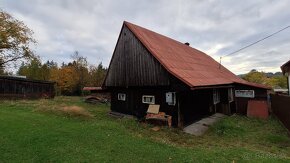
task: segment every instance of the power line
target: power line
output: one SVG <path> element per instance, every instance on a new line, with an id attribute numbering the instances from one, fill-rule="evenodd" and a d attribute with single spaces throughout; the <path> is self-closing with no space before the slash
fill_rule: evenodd
<path id="1" fill-rule="evenodd" d="M 289 26 L 287 26 L 269 35 L 261 39 L 250 44 L 235 51 L 221 57 L 224 57 L 235 54 L 236 53 L 243 50 L 256 44 L 273 36 L 287 29 L 288 28 L 290 28 L 290 24 Z"/>
<path id="2" fill-rule="evenodd" d="M 290 24 L 289 26 L 287 26 L 267 36 L 248 45 L 245 46 L 237 50 L 226 55 L 220 57 L 220 67 L 221 65 L 221 61 L 223 57 L 226 57 L 231 55 L 236 54 L 236 53 L 241 51 L 258 43 L 271 37 L 289 28 L 290 28 Z"/>

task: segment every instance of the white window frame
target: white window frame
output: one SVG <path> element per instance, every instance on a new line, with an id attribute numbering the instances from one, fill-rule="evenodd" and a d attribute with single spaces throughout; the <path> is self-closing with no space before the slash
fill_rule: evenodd
<path id="1" fill-rule="evenodd" d="M 216 104 L 220 102 L 220 94 L 219 90 L 215 89 L 213 89 L 213 103 Z"/>
<path id="2" fill-rule="evenodd" d="M 143 95 L 142 98 L 142 103 L 149 104 L 155 104 L 155 96 L 151 95 Z M 145 99 L 147 98 L 152 98 L 152 100 L 150 101 L 146 101 Z"/>
<path id="3" fill-rule="evenodd" d="M 176 92 L 168 92 L 165 94 L 166 98 L 166 103 L 169 105 L 173 105 L 173 107 L 176 103 Z M 171 97 L 173 98 L 168 98 Z"/>
<path id="4" fill-rule="evenodd" d="M 230 102 L 234 101 L 234 97 L 233 88 L 228 88 L 228 101 Z"/>
<path id="5" fill-rule="evenodd" d="M 126 94 L 122 93 L 118 93 L 118 100 L 121 101 L 126 101 Z"/>
<path id="6" fill-rule="evenodd" d="M 235 97 L 244 98 L 254 98 L 255 96 L 255 91 L 253 90 L 235 90 Z"/>

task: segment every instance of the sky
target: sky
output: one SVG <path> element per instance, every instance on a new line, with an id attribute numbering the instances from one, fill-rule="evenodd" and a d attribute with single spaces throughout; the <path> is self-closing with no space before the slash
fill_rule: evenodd
<path id="1" fill-rule="evenodd" d="M 76 51 L 81 55 L 87 58 L 90 64 L 95 65 L 101 62 L 106 66 L 108 66 L 124 20 L 128 21 L 174 39 L 181 42 L 189 42 L 191 47 L 201 50 L 218 61 L 220 56 L 226 55 L 262 38 L 283 28 L 290 25 L 290 12 L 289 8 L 290 4 L 290 0 L 245 0 L 241 1 L 225 0 L 148 0 L 144 1 L 130 0 L 12 0 L 0 0 L 0 8 L 25 23 L 28 27 L 34 31 L 33 36 L 38 43 L 31 48 L 39 55 L 43 61 L 52 60 L 59 63 L 72 61 L 70 56 Z M 241 74 L 246 73 L 253 69 L 266 72 L 273 72 L 280 71 L 280 66 L 290 59 L 290 27 L 288 29 L 270 38 L 240 52 L 222 59 L 222 64 L 236 74 Z"/>

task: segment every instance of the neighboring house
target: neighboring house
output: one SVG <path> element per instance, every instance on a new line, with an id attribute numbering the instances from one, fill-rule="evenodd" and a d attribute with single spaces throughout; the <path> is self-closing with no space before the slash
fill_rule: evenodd
<path id="1" fill-rule="evenodd" d="M 290 59 L 289 61 L 282 65 L 281 68 L 283 74 L 288 76 L 287 81 L 288 85 L 287 83 L 288 87 L 288 95 L 290 95 L 290 88 L 289 90 L 290 86 Z"/>
<path id="2" fill-rule="evenodd" d="M 172 116 L 173 120 L 173 125 L 181 127 L 189 124 L 204 116 L 219 112 L 226 114 L 239 113 L 246 114 L 247 110 L 247 104 L 250 99 L 255 100 L 266 100 L 268 87 L 261 85 L 248 82 L 240 78 L 221 65 L 208 55 L 196 49 L 190 47 L 188 43 L 184 44 L 167 37 L 128 22 L 124 22 L 115 48 L 103 86 L 111 92 L 111 110 L 113 111 L 136 115 L 141 117 L 145 115 L 149 104 L 160 104 L 160 111 Z"/>
<path id="3" fill-rule="evenodd" d="M 283 94 L 288 95 L 289 91 L 288 93 L 288 89 L 283 89 L 279 88 L 281 89 L 273 89 L 274 93 L 277 94 Z"/>
<path id="4" fill-rule="evenodd" d="M 18 99 L 39 98 L 52 98 L 55 96 L 55 92 L 54 88 L 55 82 L 48 81 L 34 80 L 27 79 L 23 77 L 9 76 L 0 76 L 0 100 L 3 99 Z"/>

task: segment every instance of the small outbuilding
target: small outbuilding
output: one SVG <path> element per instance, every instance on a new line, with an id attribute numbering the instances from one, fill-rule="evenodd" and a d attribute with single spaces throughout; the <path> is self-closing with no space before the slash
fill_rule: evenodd
<path id="1" fill-rule="evenodd" d="M 283 75 L 287 75 L 288 77 L 287 76 L 287 81 L 288 85 L 287 83 L 288 89 L 288 95 L 290 95 L 290 81 L 289 83 L 290 79 L 290 59 L 289 61 L 282 65 L 281 68 Z"/>
<path id="2" fill-rule="evenodd" d="M 160 106 L 160 111 L 172 116 L 172 120 L 173 126 L 183 127 L 199 119 L 217 112 L 227 114 L 239 113 L 246 115 L 248 102 L 250 100 L 259 100 L 266 101 L 268 87 L 258 84 L 248 82 L 240 78 L 221 65 L 212 58 L 201 51 L 191 47 L 188 43 L 185 44 L 128 22 L 124 22 L 104 81 L 103 85 L 111 94 L 111 110 L 117 112 L 135 115 L 138 117 L 145 117 L 149 104 L 156 104 Z"/>
<path id="3" fill-rule="evenodd" d="M 55 87 L 54 89 L 55 82 L 49 81 L 36 80 L 26 79 L 25 77 L 9 76 L 0 76 L 0 100 L 3 99 L 26 99 L 47 98 L 54 98 L 55 94 Z"/>

